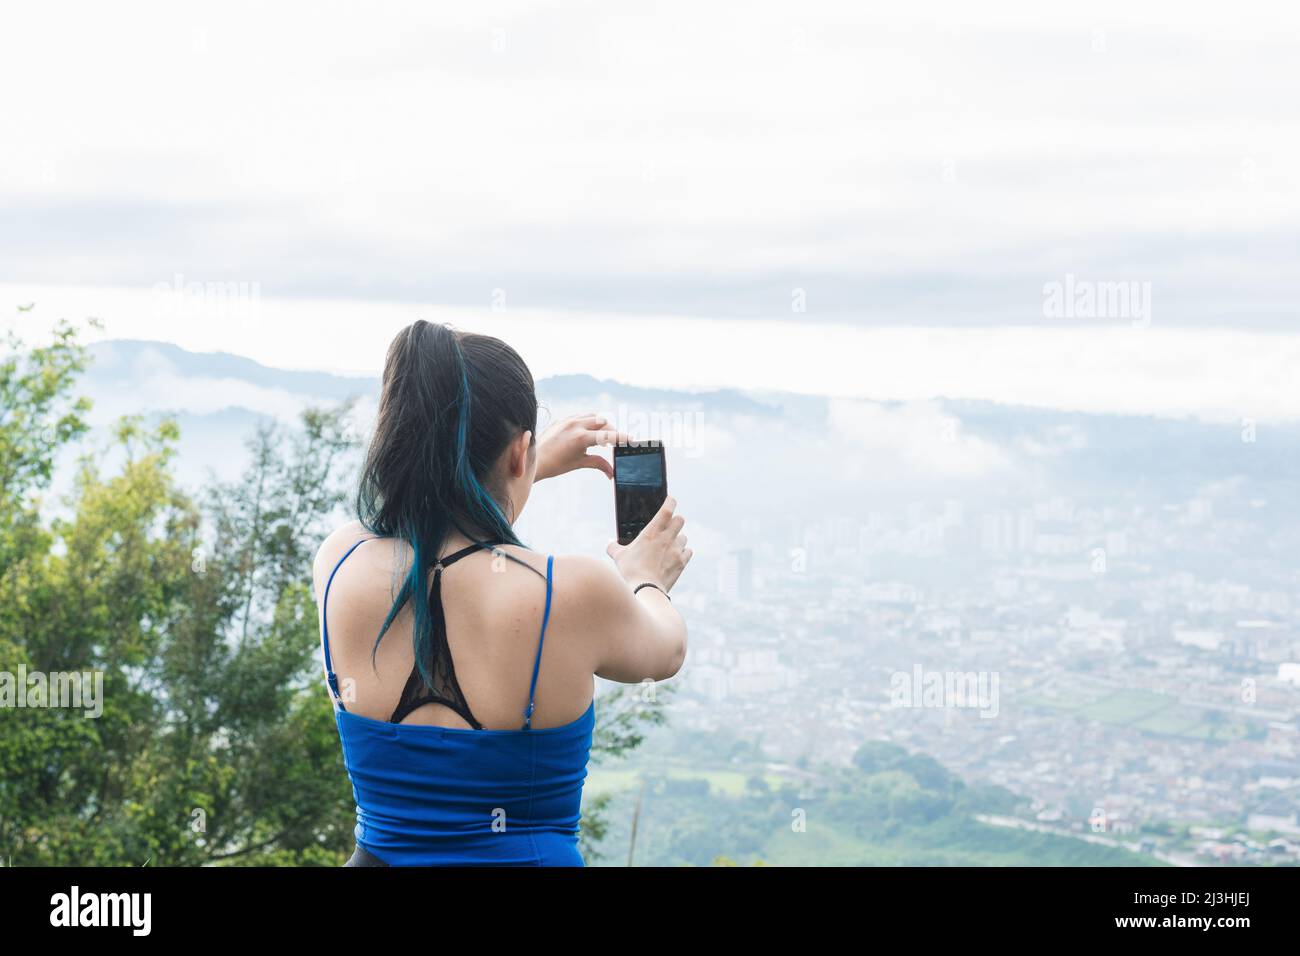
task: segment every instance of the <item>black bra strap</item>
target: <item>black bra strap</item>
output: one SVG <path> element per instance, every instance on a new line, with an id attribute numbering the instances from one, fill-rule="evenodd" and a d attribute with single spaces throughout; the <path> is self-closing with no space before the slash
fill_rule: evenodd
<path id="1" fill-rule="evenodd" d="M 496 543 L 490 542 L 476 542 L 452 554 L 439 559 L 435 566 L 435 574 L 438 569 L 447 567 L 464 557 L 484 548 L 491 548 L 496 547 Z"/>
<path id="2" fill-rule="evenodd" d="M 444 685 L 435 689 L 425 682 L 417 662 L 413 667 L 389 722 L 399 724 L 414 711 L 428 704 L 439 704 L 455 712 L 477 731 L 484 727 L 474 716 L 456 678 L 454 663 L 446 633 L 446 625 L 442 601 L 442 572 L 446 567 L 479 550 L 497 548 L 500 542 L 476 542 L 438 560 L 433 569 L 429 598 L 435 644 L 445 649 L 447 666 L 446 673 L 435 675 L 431 666 L 430 677 Z M 547 586 L 546 604 L 529 693 L 529 703 L 525 715 L 524 729 L 530 728 L 543 641 L 551 604 L 552 560 L 549 556 L 545 575 L 528 563 L 505 552 L 497 552 L 544 578 Z"/>
<path id="3" fill-rule="evenodd" d="M 446 639 L 446 626 L 441 597 L 441 577 L 444 569 L 470 554 L 483 549 L 496 547 L 496 542 L 476 542 L 442 558 L 434 565 L 429 601 L 435 635 L 440 636 L 440 642 L 446 646 L 449 664 L 447 678 L 449 694 L 438 693 L 427 686 L 420 672 L 418 662 L 414 665 L 389 722 L 400 723 L 412 712 L 430 703 L 439 704 L 453 710 L 474 729 L 482 729 L 482 725 L 474 716 L 458 684 L 449 644 Z"/>
<path id="4" fill-rule="evenodd" d="M 414 695 L 408 700 L 406 695 L 424 685 L 417 669 L 412 672 L 403 693 L 403 702 L 399 704 L 390 718 L 390 723 L 399 723 L 416 710 L 428 704 L 440 704 L 460 715 L 474 730 L 482 730 L 482 726 L 468 709 L 468 705 L 463 707 L 447 698 L 434 694 Z"/>

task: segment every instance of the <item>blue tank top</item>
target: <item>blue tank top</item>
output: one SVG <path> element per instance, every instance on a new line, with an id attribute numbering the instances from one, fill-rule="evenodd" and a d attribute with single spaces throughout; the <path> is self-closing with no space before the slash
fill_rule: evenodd
<path id="1" fill-rule="evenodd" d="M 356 844 L 388 865 L 584 865 L 577 847 L 581 800 L 595 719 L 594 701 L 579 719 L 556 728 L 532 729 L 531 720 L 545 634 L 551 606 L 553 558 L 547 558 L 545 606 L 522 729 L 514 730 L 465 729 L 382 721 L 347 712 L 341 700 L 329 648 L 326 606 L 334 574 L 365 538 L 348 549 L 330 574 L 322 601 L 322 637 L 326 675 L 335 707 L 336 722 L 356 805 Z M 435 568 L 435 580 L 450 560 L 446 559 Z"/>

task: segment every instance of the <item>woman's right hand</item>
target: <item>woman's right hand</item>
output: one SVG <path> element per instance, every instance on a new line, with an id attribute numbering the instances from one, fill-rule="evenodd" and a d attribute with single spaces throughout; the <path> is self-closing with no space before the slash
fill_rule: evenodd
<path id="1" fill-rule="evenodd" d="M 693 553 L 687 546 L 687 537 L 681 533 L 685 518 L 674 514 L 677 502 L 669 495 L 655 515 L 632 542 L 625 546 L 612 541 L 607 548 L 607 552 L 626 581 L 634 587 L 647 582 L 657 585 L 666 592 L 670 590 L 691 558 Z"/>

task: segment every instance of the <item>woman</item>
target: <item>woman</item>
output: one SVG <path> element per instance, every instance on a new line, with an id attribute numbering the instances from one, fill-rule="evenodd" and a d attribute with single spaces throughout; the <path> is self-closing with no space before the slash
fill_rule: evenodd
<path id="1" fill-rule="evenodd" d="M 589 448 L 625 439 L 594 414 L 564 419 L 535 441 L 537 405 L 532 376 L 519 355 L 501 340 L 419 321 L 398 333 L 386 356 L 377 426 L 361 474 L 356 520 L 327 537 L 314 563 L 325 665 L 346 764 L 357 804 L 356 852 L 348 865 L 583 865 L 577 846 L 580 800 L 594 721 L 594 675 L 625 683 L 667 679 L 681 668 L 686 648 L 686 626 L 667 595 L 691 556 L 672 497 L 635 541 L 607 548 L 614 566 L 593 557 L 547 557 L 524 546 L 512 531 L 535 481 L 594 466 L 612 478 L 611 465 Z"/>

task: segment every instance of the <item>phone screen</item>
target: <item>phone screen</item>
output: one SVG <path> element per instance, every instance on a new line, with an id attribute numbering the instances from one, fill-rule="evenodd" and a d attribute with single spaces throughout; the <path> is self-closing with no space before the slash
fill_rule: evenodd
<path id="1" fill-rule="evenodd" d="M 625 545 L 631 542 L 661 507 L 667 495 L 664 447 L 658 441 L 615 446 L 614 453 L 617 541 Z"/>

